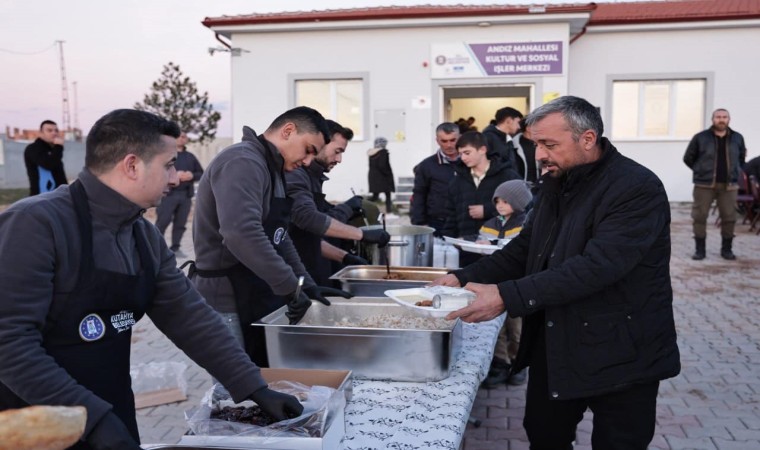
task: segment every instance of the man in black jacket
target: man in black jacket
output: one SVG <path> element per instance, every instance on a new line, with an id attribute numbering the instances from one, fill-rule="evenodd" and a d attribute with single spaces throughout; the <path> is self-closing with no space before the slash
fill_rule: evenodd
<path id="1" fill-rule="evenodd" d="M 595 449 L 646 449 L 654 434 L 658 381 L 679 374 L 680 365 L 672 307 L 672 291 L 669 272 L 670 246 L 670 208 L 663 185 L 651 171 L 620 154 L 603 136 L 603 124 L 597 109 L 582 98 L 563 96 L 535 110 L 527 119 L 528 128 L 537 147 L 536 156 L 548 173 L 543 176 L 540 197 L 520 234 L 499 251 L 473 265 L 436 280 L 435 285 L 464 286 L 478 295 L 471 305 L 447 316 L 450 320 L 460 317 L 469 323 L 493 319 L 506 310 L 510 316 L 524 317 L 521 344 L 513 370 L 530 366 L 524 425 L 533 449 L 571 449 L 577 426 L 587 408 L 594 413 L 592 444 Z"/>
<path id="2" fill-rule="evenodd" d="M 46 120 L 41 123 L 39 137 L 31 144 L 27 146 L 24 152 L 24 159 L 30 186 L 30 196 L 51 191 L 61 185 L 68 184 L 63 163 L 64 140 L 60 135 L 56 122 Z"/>
<path id="3" fill-rule="evenodd" d="M 495 122 L 484 129 L 483 134 L 487 140 L 488 156 L 490 160 L 494 160 L 497 156 L 506 162 L 511 169 L 514 169 L 516 165 L 515 156 L 508 148 L 508 143 L 512 137 L 516 135 L 520 129 L 520 123 L 523 118 L 523 114 L 517 110 L 511 107 L 505 107 L 496 111 L 495 116 Z"/>
<path id="4" fill-rule="evenodd" d="M 436 142 L 439 147 L 437 152 L 421 161 L 414 169 L 415 177 L 410 215 L 412 224 L 430 226 L 440 233 L 444 225 L 446 217 L 446 200 L 448 193 L 448 186 L 455 172 L 455 168 L 461 164 L 456 147 L 456 143 L 460 135 L 459 127 L 455 124 L 450 122 L 443 122 L 436 127 Z"/>
<path id="5" fill-rule="evenodd" d="M 693 172 L 693 203 L 692 210 L 693 228 L 696 250 L 691 259 L 700 260 L 706 258 L 706 224 L 712 202 L 715 200 L 718 208 L 721 225 L 721 235 L 722 239 L 721 256 L 728 260 L 737 259 L 732 251 L 732 243 L 736 219 L 736 206 L 739 172 L 744 164 L 746 156 L 746 148 L 742 135 L 729 128 L 730 116 L 726 109 L 717 109 L 712 114 L 712 127 L 697 134 L 691 139 L 683 158 L 684 162 Z"/>

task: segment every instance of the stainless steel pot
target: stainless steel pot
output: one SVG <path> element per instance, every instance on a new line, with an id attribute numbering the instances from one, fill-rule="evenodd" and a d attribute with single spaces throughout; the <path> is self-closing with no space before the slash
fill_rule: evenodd
<path id="1" fill-rule="evenodd" d="M 434 240 L 433 235 L 434 229 L 426 226 L 410 225 L 388 225 L 386 229 L 392 237 L 387 247 L 387 253 L 388 263 L 392 266 L 404 266 L 431 267 L 433 262 L 433 252 Z M 370 244 L 358 242 L 359 254 L 373 265 L 386 265 L 386 253 L 384 249 L 379 249 L 376 244 Z M 364 229 L 382 229 L 382 224 L 360 228 Z"/>

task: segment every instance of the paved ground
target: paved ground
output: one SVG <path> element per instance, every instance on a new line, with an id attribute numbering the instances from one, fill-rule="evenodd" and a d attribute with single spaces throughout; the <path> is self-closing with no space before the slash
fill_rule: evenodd
<path id="1" fill-rule="evenodd" d="M 673 245 L 672 270 L 676 323 L 678 329 L 682 368 L 681 376 L 661 383 L 656 434 L 650 449 L 760 449 L 760 294 L 760 237 L 748 231 L 748 225 L 738 225 L 734 248 L 739 260 L 729 263 L 719 257 L 719 230 L 711 227 L 708 233 L 708 259 L 697 263 L 689 258 L 693 250 L 688 206 L 674 205 L 672 231 Z M 182 361 L 187 363 L 188 401 L 138 410 L 138 420 L 143 443 L 175 443 L 185 431 L 183 412 L 196 404 L 210 384 L 209 376 L 159 333 L 146 318 L 134 329 L 132 363 L 155 361 Z M 521 424 L 525 399 L 523 387 L 503 387 L 495 390 L 480 390 L 472 414 L 484 422 L 480 428 L 469 426 L 464 438 L 464 450 L 493 449 L 513 450 L 529 448 Z M 579 427 L 577 449 L 590 449 L 592 415 L 588 413 Z M 189 230 L 183 242 L 183 252 L 193 255 Z"/>

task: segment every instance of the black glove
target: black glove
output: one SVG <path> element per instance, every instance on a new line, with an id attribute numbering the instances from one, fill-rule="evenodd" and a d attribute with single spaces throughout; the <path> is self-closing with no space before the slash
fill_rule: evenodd
<path id="1" fill-rule="evenodd" d="M 293 396 L 272 390 L 267 387 L 262 387 L 248 397 L 257 404 L 265 413 L 273 418 L 278 422 L 284 420 L 300 416 L 304 409 L 300 402 Z"/>
<path id="2" fill-rule="evenodd" d="M 348 299 L 353 297 L 353 295 L 345 291 L 338 289 L 327 287 L 317 286 L 306 288 L 305 287 L 304 291 L 309 298 L 319 301 L 324 304 L 328 306 L 331 304 L 330 301 L 325 298 L 325 295 L 336 296 L 340 296 L 344 298 Z"/>
<path id="3" fill-rule="evenodd" d="M 142 448 L 132 436 L 123 421 L 116 416 L 113 412 L 109 412 L 99 420 L 87 437 L 86 442 L 95 450 L 139 450 Z"/>
<path id="4" fill-rule="evenodd" d="M 377 244 L 380 249 L 386 246 L 390 240 L 390 235 L 385 230 L 379 229 L 363 229 L 363 235 L 361 241 L 367 243 L 373 244 Z"/>
<path id="5" fill-rule="evenodd" d="M 361 214 L 363 210 L 362 209 L 362 203 L 363 197 L 361 196 L 356 195 L 351 198 L 345 202 L 344 203 L 345 205 L 349 207 L 353 210 L 355 214 Z"/>
<path id="6" fill-rule="evenodd" d="M 288 296 L 289 300 L 287 305 L 288 309 L 285 316 L 289 318 L 289 323 L 293 325 L 299 322 L 305 315 L 311 305 L 311 301 L 303 290 L 296 299 L 294 296 L 295 292 Z"/>
<path id="7" fill-rule="evenodd" d="M 369 262 L 365 259 L 357 255 L 351 253 L 347 253 L 342 259 L 342 263 L 344 266 L 355 265 L 369 265 Z"/>

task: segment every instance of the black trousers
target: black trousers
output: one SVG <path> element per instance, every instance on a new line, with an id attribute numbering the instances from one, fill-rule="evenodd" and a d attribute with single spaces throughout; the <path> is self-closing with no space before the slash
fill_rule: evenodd
<path id="1" fill-rule="evenodd" d="M 179 250 L 182 237 L 186 229 L 186 226 L 192 205 L 192 198 L 187 196 L 185 191 L 172 192 L 165 197 L 157 208 L 157 219 L 155 224 L 163 236 L 170 222 L 173 222 L 171 244 L 171 249 L 174 251 Z"/>
<path id="2" fill-rule="evenodd" d="M 548 391 L 545 342 L 537 342 L 531 362 L 527 392 L 525 416 L 523 424 L 529 438 L 531 450 L 572 450 L 572 443 L 575 439 L 577 425 L 582 419 L 587 408 L 593 412 L 592 448 L 596 450 L 646 450 L 654 435 L 656 415 L 656 399 L 659 385 L 658 381 L 642 384 L 634 385 L 622 391 L 587 398 L 570 400 L 551 400 Z"/>

